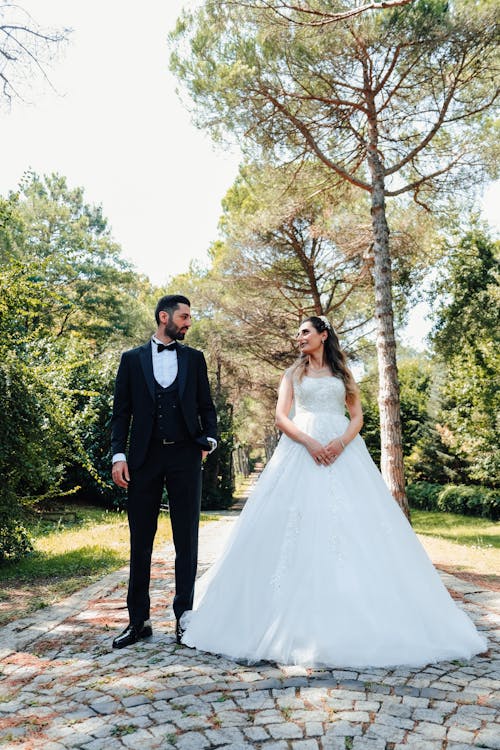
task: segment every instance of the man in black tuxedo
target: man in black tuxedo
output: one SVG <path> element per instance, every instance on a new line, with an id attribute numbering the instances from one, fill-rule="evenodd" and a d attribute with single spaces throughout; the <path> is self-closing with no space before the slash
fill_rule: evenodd
<path id="1" fill-rule="evenodd" d="M 143 345 L 123 353 L 116 378 L 112 422 L 113 481 L 119 486 L 128 489 L 128 516 L 130 531 L 130 572 L 127 602 L 129 613 L 129 625 L 113 642 L 113 647 L 122 648 L 152 635 L 149 590 L 152 551 L 163 489 L 167 489 L 175 550 L 175 594 L 173 606 L 176 619 L 176 638 L 179 644 L 183 633 L 180 621 L 183 613 L 192 608 L 197 563 L 199 518 L 201 495 L 201 461 L 216 445 L 217 419 L 208 381 L 206 364 L 202 352 L 180 344 L 191 324 L 190 301 L 182 295 L 166 295 L 159 300 L 155 313 L 157 329 L 152 339 Z M 130 431 L 128 462 L 125 452 Z"/>

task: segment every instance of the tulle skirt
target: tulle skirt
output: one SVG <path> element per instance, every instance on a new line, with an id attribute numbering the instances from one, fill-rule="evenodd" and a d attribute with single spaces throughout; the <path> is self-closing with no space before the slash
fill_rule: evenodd
<path id="1" fill-rule="evenodd" d="M 454 603 L 401 510 L 389 492 L 361 437 L 356 437 L 330 467 L 316 465 L 304 447 L 283 435 L 275 452 L 255 486 L 218 561 L 197 583 L 194 612 L 187 613 L 183 643 L 207 651 L 249 661 L 271 660 L 281 664 L 299 664 L 307 666 L 420 666 L 434 661 L 469 658 L 487 648 L 486 639 L 479 634 L 469 617 Z M 313 415 L 302 414 L 295 419 L 308 434 L 324 433 L 325 429 Z M 327 423 L 332 436 L 343 433 L 348 420 L 340 415 Z"/>

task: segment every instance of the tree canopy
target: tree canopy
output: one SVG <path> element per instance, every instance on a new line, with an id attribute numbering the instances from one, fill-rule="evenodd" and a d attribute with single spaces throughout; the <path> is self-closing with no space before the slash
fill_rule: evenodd
<path id="1" fill-rule="evenodd" d="M 498 486 L 500 479 L 500 447 L 498 443 L 500 406 L 498 379 L 500 358 L 500 242 L 495 242 L 482 229 L 474 228 L 455 244 L 450 244 L 440 279 L 436 285 L 435 292 L 443 302 L 436 313 L 433 340 L 437 355 L 444 362 L 446 375 L 441 385 L 443 404 L 443 440 L 465 462 L 467 476 L 470 480 Z"/>

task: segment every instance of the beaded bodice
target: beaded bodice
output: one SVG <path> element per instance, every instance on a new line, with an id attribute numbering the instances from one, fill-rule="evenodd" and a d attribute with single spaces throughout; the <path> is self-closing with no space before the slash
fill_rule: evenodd
<path id="1" fill-rule="evenodd" d="M 322 377 L 312 377 L 304 376 L 300 382 L 294 380 L 295 412 L 298 415 L 305 412 L 320 415 L 330 414 L 335 415 L 345 415 L 345 387 L 343 381 L 339 378 L 330 376 Z"/>

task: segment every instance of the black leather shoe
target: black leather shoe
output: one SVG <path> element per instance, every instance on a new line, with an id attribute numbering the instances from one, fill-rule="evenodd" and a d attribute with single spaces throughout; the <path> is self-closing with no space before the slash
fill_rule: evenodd
<path id="1" fill-rule="evenodd" d="M 180 620 L 181 619 L 177 619 L 176 621 L 175 636 L 177 644 L 182 645 L 182 638 L 184 634 L 185 630 L 185 629 L 181 627 Z"/>
<path id="2" fill-rule="evenodd" d="M 113 640 L 113 648 L 117 648 L 120 649 L 133 644 L 142 639 L 147 638 L 152 636 L 152 628 L 150 624 L 146 625 L 142 622 L 137 625 L 129 624 L 125 630 Z"/>

